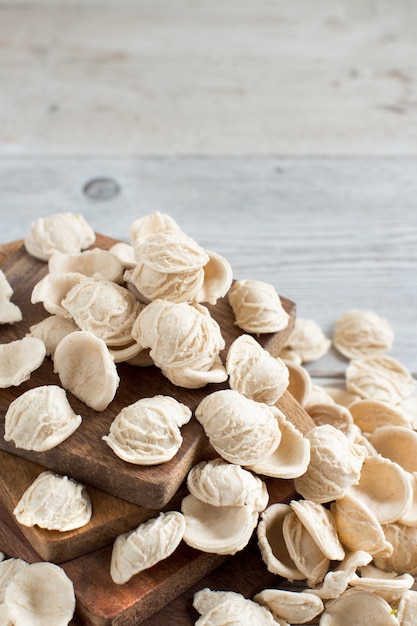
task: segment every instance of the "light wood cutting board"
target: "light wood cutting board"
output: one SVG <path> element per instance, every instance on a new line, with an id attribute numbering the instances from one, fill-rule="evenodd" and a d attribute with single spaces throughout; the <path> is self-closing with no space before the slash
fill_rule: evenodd
<path id="1" fill-rule="evenodd" d="M 34 452 L 16 448 L 13 443 L 4 441 L 4 416 L 11 401 L 29 388 L 47 384 L 60 384 L 58 376 L 54 373 L 51 360 L 46 358 L 40 368 L 33 372 L 29 380 L 18 386 L 0 390 L 0 449 L 20 456 L 61 474 L 69 474 L 75 479 L 112 495 L 142 506 L 158 509 L 166 505 L 180 486 L 189 470 L 201 456 L 208 443 L 201 426 L 194 417 L 182 428 L 183 444 L 173 459 L 164 464 L 146 467 L 130 464 L 118 458 L 101 438 L 108 433 L 111 422 L 123 407 L 136 401 L 140 398 L 161 394 L 169 395 L 189 406 L 193 412 L 201 399 L 211 392 L 228 385 L 209 385 L 200 389 L 184 389 L 171 384 L 156 367 L 136 367 L 123 363 L 118 364 L 120 384 L 114 399 L 103 412 L 94 411 L 68 392 L 68 397 L 74 410 L 83 417 L 82 423 L 75 433 L 65 441 L 51 450 L 43 452 Z M 23 246 L 5 260 L 1 267 L 15 292 L 11 300 L 19 306 L 23 314 L 23 321 L 16 324 L 0 326 L 0 341 L 4 343 L 22 338 L 31 326 L 47 316 L 42 304 L 31 305 L 30 298 L 33 287 L 47 272 L 47 264 L 37 260 L 27 254 Z M 233 311 L 224 297 L 213 307 L 209 307 L 213 317 L 219 322 L 226 344 L 223 359 L 230 344 L 242 331 L 235 325 Z M 260 343 L 272 353 L 277 355 L 292 329 L 295 316 L 295 304 L 283 297 L 283 306 L 290 315 L 290 321 L 286 329 L 278 333 L 258 336 Z M 115 240 L 97 234 L 96 247 L 109 248 Z"/>

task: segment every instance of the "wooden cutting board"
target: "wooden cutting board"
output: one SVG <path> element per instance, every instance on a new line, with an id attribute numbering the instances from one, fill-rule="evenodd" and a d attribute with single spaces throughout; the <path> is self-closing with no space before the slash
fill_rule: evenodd
<path id="1" fill-rule="evenodd" d="M 158 610 L 158 605 L 162 602 L 161 598 L 156 597 L 154 607 L 149 609 L 150 615 L 139 621 L 132 615 L 126 623 L 121 609 L 113 622 L 115 626 L 131 626 L 140 624 L 144 626 L 165 626 L 172 623 L 176 626 L 194 626 L 198 614 L 192 606 L 193 595 L 196 591 L 205 587 L 221 590 L 230 590 L 242 593 L 246 597 L 251 598 L 262 589 L 280 586 L 280 579 L 267 570 L 262 560 L 255 537 L 245 549 L 223 563 L 217 563 L 215 568 L 208 572 L 185 590 L 174 598 L 170 600 L 171 593 L 164 598 L 169 601 Z M 8 544 L 12 546 L 13 554 L 19 558 L 23 558 L 29 562 L 38 561 L 37 556 L 16 527 L 14 533 L 9 530 L 7 513 L 0 503 L 0 548 L 5 545 L 4 538 L 8 537 Z M 70 626 L 88 625 L 92 623 L 96 626 L 103 622 L 102 618 L 96 618 L 90 613 L 89 622 L 83 618 L 83 614 L 87 614 L 86 607 L 87 595 L 77 594 L 78 598 L 82 596 L 82 600 L 78 600 L 77 622 L 73 621 Z M 105 620 L 106 626 L 111 626 L 111 621 Z M 143 609 L 137 612 L 143 614 Z"/>
<path id="2" fill-rule="evenodd" d="M 192 437 L 202 440 L 190 455 L 191 441 L 184 436 L 186 462 L 180 460 L 180 469 L 166 465 L 156 474 L 134 467 L 133 480 L 129 467 L 118 467 L 118 462 L 109 455 L 106 460 L 116 474 L 105 485 L 104 493 L 92 491 L 104 516 L 94 520 L 92 528 L 77 529 L 71 537 L 54 537 L 51 531 L 25 529 L 13 520 L 12 511 L 27 482 L 46 467 L 63 473 L 55 456 L 45 465 L 43 455 L 33 453 L 27 456 L 12 447 L 0 454 L 0 550 L 8 555 L 34 562 L 55 551 L 65 570 L 73 581 L 77 599 L 76 619 L 78 624 L 90 626 L 135 626 L 161 610 L 161 614 L 152 621 L 153 626 L 168 623 L 172 618 L 178 626 L 193 624 L 197 615 L 189 616 L 190 602 L 182 593 L 227 561 L 237 565 L 232 567 L 234 581 L 247 580 L 250 574 L 250 595 L 267 584 L 272 577 L 261 562 L 255 536 L 246 549 L 232 558 L 200 552 L 182 543 L 171 557 L 135 577 L 125 585 L 114 585 L 109 574 L 112 538 L 124 530 L 116 531 L 117 524 L 136 527 L 136 517 L 146 519 L 158 509 L 173 489 L 173 500 L 165 502 L 165 509 L 177 508 L 184 491 L 183 479 L 194 454 L 196 459 L 209 452 L 206 441 L 196 428 Z M 22 324 L 0 330 L 1 341 L 8 341 L 22 337 L 29 326 L 46 316 L 41 307 L 27 304 L 32 285 L 46 273 L 46 265 L 27 258 L 24 249 L 8 257 L 2 268 L 15 290 L 13 300 L 25 312 Z M 97 489 L 94 465 L 105 462 L 94 453 L 98 444 L 88 445 L 87 435 L 94 440 L 102 422 L 113 418 L 90 410 L 69 394 L 74 409 L 88 417 L 83 452 L 93 456 L 83 467 L 84 483 Z M 51 364 L 46 361 L 20 389 L 0 390 L 0 410 L 2 423 L 9 402 L 26 388 L 54 380 Z M 111 496 L 127 480 L 144 489 L 155 486 L 158 497 L 152 496 L 152 506 L 144 507 L 137 503 Z M 289 392 L 285 392 L 277 405 L 304 433 L 312 427 L 311 419 Z M 267 479 L 271 502 L 288 501 L 296 495 L 292 481 Z M 227 347 L 240 332 L 234 325 L 225 300 L 214 314 L 225 317 Z M 274 354 L 278 353 L 288 334 L 279 334 L 260 338 L 264 346 Z M 129 382 L 121 387 L 109 413 L 115 415 L 129 389 L 135 368 L 126 368 Z M 290 331 L 295 317 L 295 306 L 283 297 L 284 306 L 291 316 Z M 158 375 L 156 368 L 148 368 L 150 389 L 154 389 Z M 188 404 L 194 409 L 199 400 L 193 391 L 188 398 Z M 98 235 L 100 247 L 108 247 L 114 241 Z M 73 461 L 67 473 L 74 477 L 77 472 Z M 174 600 L 173 613 L 165 612 L 165 606 Z M 79 463 L 81 459 L 72 441 L 71 449 Z M 170 471 L 174 473 L 177 486 L 173 487 Z M 159 377 L 159 383 L 170 386 L 164 378 Z M 184 390 L 172 389 L 176 393 L 182 394 Z M 4 248 L 0 247 L 0 260 Z M 101 543 L 95 545 L 98 536 Z"/>
<path id="3" fill-rule="evenodd" d="M 117 585 L 112 581 L 109 573 L 112 545 L 106 545 L 60 564 L 73 582 L 77 600 L 76 619 L 78 624 L 86 626 L 136 626 L 177 598 L 173 608 L 167 610 L 177 626 L 194 624 L 187 611 L 192 611 L 190 596 L 178 597 L 228 560 L 236 561 L 236 567 L 230 566 L 234 572 L 229 581 L 238 591 L 242 580 L 248 590 L 248 596 L 271 584 L 273 577 L 262 563 L 254 534 L 253 539 L 244 551 L 232 557 L 227 557 L 201 552 L 191 548 L 183 542 L 171 556 L 148 570 L 137 575 L 124 585 Z M 124 504 L 105 499 L 107 494 L 102 494 L 103 502 L 117 504 L 108 512 L 109 518 L 91 529 L 91 535 L 81 528 L 70 537 L 57 538 L 54 532 L 24 528 L 12 518 L 10 503 L 16 484 L 20 484 L 20 477 L 13 481 L 4 477 L 3 468 L 23 475 L 23 480 L 43 469 L 24 459 L 2 452 L 0 458 L 4 462 L 0 469 L 2 476 L 0 484 L 0 550 L 9 556 L 24 559 L 31 563 L 41 560 L 37 547 L 50 551 L 58 549 L 68 554 L 80 546 L 83 552 L 83 542 L 90 542 L 90 548 L 100 532 L 113 534 L 113 524 L 128 523 L 126 519 L 118 520 L 119 506 Z M 287 391 L 277 405 L 305 432 L 312 427 L 312 421 L 302 408 Z M 269 503 L 286 502 L 297 496 L 292 481 L 277 479 L 265 479 L 270 497 Z M 180 508 L 180 502 L 186 491 L 183 484 L 172 501 L 165 508 Z M 161 626 L 169 621 L 162 616 L 160 621 L 153 621 L 153 626 Z M 208 458 L 214 454 L 208 449 L 203 458 Z M 33 532 L 37 533 L 36 547 Z M 245 569 L 254 565 L 254 569 Z"/>
<path id="4" fill-rule="evenodd" d="M 79 529 L 63 532 L 19 525 L 24 536 L 39 556 L 44 560 L 59 563 L 77 558 L 111 543 L 117 535 L 134 528 L 141 522 L 155 515 L 155 509 L 137 505 L 113 496 L 87 485 L 87 489 L 92 502 L 93 514 L 89 523 Z M 0 450 L 0 499 L 11 518 L 13 518 L 13 511 L 23 493 L 45 468 L 20 456 Z M 312 426 L 309 416 L 287 391 L 276 405 L 304 432 Z M 165 507 L 165 510 L 177 509 L 186 491 L 183 483 Z M 207 458 L 217 455 L 208 447 L 202 458 Z M 270 480 L 271 488 L 276 489 Z"/>
<path id="5" fill-rule="evenodd" d="M 241 554 L 230 557 L 201 552 L 192 548 L 182 542 L 173 554 L 153 567 L 135 576 L 124 585 L 116 585 L 112 580 L 109 573 L 112 545 L 108 546 L 67 562 L 61 565 L 73 582 L 77 601 L 75 618 L 77 623 L 86 626 L 136 626 L 161 609 L 208 574 L 230 559 L 242 561 Z M 41 560 L 22 532 L 22 527 L 13 521 L 4 506 L 0 503 L 0 550 L 11 557 L 22 558 L 31 563 Z M 243 563 L 257 562 L 257 569 L 246 571 L 234 570 L 234 583 L 241 578 L 247 579 L 249 573 L 253 589 L 273 578 L 262 565 L 254 534 L 253 540 L 245 550 L 249 554 L 243 557 Z M 294 495 L 292 481 L 276 480 L 267 480 L 271 503 L 279 501 L 288 502 Z M 178 626 L 191 623 L 185 614 L 174 616 L 174 623 Z M 161 621 L 161 626 L 167 622 Z"/>
<path id="6" fill-rule="evenodd" d="M 208 443 L 201 426 L 194 417 L 182 429 L 183 443 L 179 451 L 173 459 L 164 464 L 146 467 L 130 464 L 118 458 L 101 438 L 108 433 L 111 422 L 122 408 L 142 398 L 160 394 L 170 395 L 194 410 L 202 399 L 209 393 L 228 385 L 209 385 L 201 389 L 191 390 L 178 387 L 170 383 L 156 367 L 135 367 L 125 363 L 118 364 L 120 384 L 114 399 L 103 412 L 94 411 L 68 392 L 68 398 L 74 410 L 83 417 L 82 424 L 72 436 L 50 451 L 38 452 L 17 449 L 12 442 L 4 441 L 4 416 L 11 401 L 28 389 L 45 384 L 60 384 L 58 376 L 54 373 L 51 360 L 47 357 L 41 367 L 33 372 L 29 380 L 18 386 L 0 390 L 0 449 L 20 456 L 61 474 L 69 474 L 75 479 L 110 494 L 141 506 L 158 509 L 166 505 L 180 486 L 189 470 L 201 456 Z M 0 326 L 0 342 L 4 343 L 22 338 L 31 326 L 47 316 L 42 304 L 31 305 L 30 298 L 33 287 L 47 272 L 47 264 L 30 257 L 22 246 L 7 258 L 1 267 L 14 290 L 12 301 L 19 306 L 23 314 L 23 321 L 16 324 Z M 211 313 L 220 325 L 226 346 L 222 354 L 224 359 L 231 342 L 243 332 L 235 325 L 233 312 L 225 297 L 214 306 L 209 306 Z M 295 317 L 295 304 L 282 296 L 283 305 L 291 318 L 286 329 L 278 333 L 257 336 L 260 343 L 273 354 L 277 355 L 291 332 Z M 107 249 L 116 241 L 98 234 L 95 246 Z"/>
<path id="7" fill-rule="evenodd" d="M 44 529 L 37 526 L 29 527 L 19 525 L 24 536 L 42 560 L 59 563 L 73 559 L 105 546 L 112 542 L 118 535 L 134 528 L 142 522 L 155 515 L 155 510 L 150 508 L 142 507 L 105 493 L 88 485 L 87 490 L 91 500 L 93 513 L 89 523 L 78 529 L 63 532 Z M 0 499 L 12 519 L 14 519 L 13 511 L 24 492 L 45 468 L 39 465 L 15 455 L 4 451 L 0 451 Z M 177 508 L 181 498 L 181 490 L 179 490 L 165 507 L 169 509 Z"/>

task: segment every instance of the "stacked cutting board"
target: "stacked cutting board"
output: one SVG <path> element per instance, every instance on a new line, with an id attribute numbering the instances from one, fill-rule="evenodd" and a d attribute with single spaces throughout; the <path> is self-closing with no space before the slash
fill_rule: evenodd
<path id="1" fill-rule="evenodd" d="M 119 459 L 102 440 L 114 418 L 123 407 L 141 398 L 161 394 L 170 395 L 194 410 L 206 394 L 228 385 L 209 385 L 205 388 L 192 390 L 174 386 L 154 367 L 136 367 L 125 363 L 117 365 L 121 383 L 114 399 L 104 412 L 94 411 L 68 392 L 68 398 L 73 409 L 82 416 L 82 423 L 76 432 L 58 446 L 46 452 L 35 452 L 16 448 L 13 443 L 4 441 L 4 417 L 10 403 L 27 389 L 46 384 L 60 384 L 50 359 L 46 358 L 41 367 L 33 372 L 29 380 L 16 387 L 0 389 L 0 550 L 9 556 L 19 557 L 31 562 L 45 560 L 60 564 L 73 581 L 77 600 L 76 619 L 79 624 L 128 626 L 141 623 L 223 563 L 227 557 L 200 552 L 182 543 L 168 559 L 137 575 L 124 585 L 115 585 L 109 572 L 112 543 L 117 535 L 134 528 L 141 522 L 157 515 L 160 510 L 179 509 L 182 497 L 187 493 L 184 482 L 190 468 L 199 460 L 211 454 L 205 434 L 194 417 L 182 429 L 183 443 L 177 455 L 167 463 L 150 467 L 132 465 Z M 19 525 L 14 519 L 13 510 L 24 491 L 45 468 L 69 476 L 86 485 L 93 504 L 93 516 L 87 525 L 74 531 L 62 532 Z M 41 304 L 30 304 L 31 289 L 48 271 L 47 264 L 28 255 L 20 241 L 0 248 L 1 267 L 14 291 L 12 300 L 22 310 L 23 320 L 17 324 L 0 326 L 0 342 L 5 343 L 22 338 L 31 326 L 48 315 Z M 226 344 L 223 359 L 231 343 L 242 331 L 234 324 L 234 316 L 227 298 L 208 308 L 221 327 Z M 279 333 L 257 336 L 258 341 L 275 356 L 289 337 L 295 318 L 295 304 L 281 296 L 284 308 L 290 316 L 289 326 Z M 304 432 L 312 425 L 309 417 L 287 390 L 276 405 Z M 292 482 L 270 478 L 267 482 L 271 502 L 288 501 L 294 494 Z M 95 245 L 107 250 L 115 241 L 107 237 L 98 234 Z M 175 615 L 176 624 L 191 624 L 193 620 L 185 615 Z M 247 558 L 252 558 L 259 559 L 253 548 L 248 548 Z"/>

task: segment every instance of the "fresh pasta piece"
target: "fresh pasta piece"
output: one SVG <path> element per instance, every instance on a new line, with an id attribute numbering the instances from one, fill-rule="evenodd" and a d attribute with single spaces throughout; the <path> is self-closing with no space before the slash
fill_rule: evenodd
<path id="1" fill-rule="evenodd" d="M 82 417 L 74 412 L 69 402 L 65 390 L 56 385 L 45 385 L 30 389 L 19 396 L 9 405 L 5 417 L 5 432 L 4 437 L 6 441 L 13 441 L 16 447 L 39 452 L 49 450 L 66 440 L 81 425 Z"/>
<path id="2" fill-rule="evenodd" d="M 84 485 L 70 478 L 48 471 L 44 471 L 39 475 L 22 495 L 13 512 L 18 522 L 29 527 L 37 525 L 41 528 L 63 532 L 76 529 L 84 526 L 90 521 L 92 513 L 92 504 L 88 493 Z"/>
<path id="3" fill-rule="evenodd" d="M 73 254 L 87 248 L 95 242 L 95 233 L 87 222 L 81 215 L 73 213 L 58 213 L 44 217 L 38 218 L 31 226 L 24 239 L 24 244 L 27 252 L 36 258 L 43 261 L 48 261 L 51 255 L 59 252 Z"/>
<path id="4" fill-rule="evenodd" d="M 127 462 L 139 465 L 154 465 L 166 462 L 175 456 L 182 443 L 180 427 L 190 420 L 192 413 L 188 407 L 169 396 L 156 395 L 150 398 L 143 398 L 132 404 L 123 408 L 112 422 L 109 433 L 103 439 L 115 453 L 118 457 Z"/>
<path id="5" fill-rule="evenodd" d="M 289 317 L 283 306 L 280 298 L 273 285 L 262 281 L 247 279 L 235 281 L 229 291 L 228 295 L 228 299 L 235 316 L 236 324 L 247 333 L 261 334 L 281 331 L 288 327 Z"/>
<path id="6" fill-rule="evenodd" d="M 337 319 L 334 327 L 332 340 L 335 347 L 340 353 L 349 359 L 352 359 L 364 356 L 372 356 L 381 355 L 389 351 L 393 344 L 394 338 L 394 334 L 388 321 L 372 311 L 364 310 L 354 309 L 346 312 Z"/>
<path id="7" fill-rule="evenodd" d="M 117 584 L 124 584 L 133 576 L 144 570 L 148 569 L 174 552 L 183 538 L 185 527 L 185 519 L 181 513 L 177 511 L 160 512 L 159 515 L 142 523 L 132 531 L 119 535 L 113 545 L 110 569 L 111 578 Z"/>
<path id="8" fill-rule="evenodd" d="M 56 626 L 67 626 L 74 614 L 76 601 L 73 584 L 71 580 L 60 566 L 47 562 L 35 562 L 27 565 L 16 573 L 8 585 L 5 592 L 5 604 L 8 623 L 25 626 L 44 626 L 48 624 Z"/>

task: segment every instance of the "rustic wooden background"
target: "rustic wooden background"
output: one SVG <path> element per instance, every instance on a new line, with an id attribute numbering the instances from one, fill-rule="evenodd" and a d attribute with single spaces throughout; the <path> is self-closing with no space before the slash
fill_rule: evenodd
<path id="1" fill-rule="evenodd" d="M 0 1 L 1 149 L 2 156 L 100 157 L 149 155 L 238 156 L 246 155 L 319 156 L 415 156 L 417 143 L 416 110 L 416 30 L 417 6 L 414 0 L 291 0 L 199 0 L 76 0 L 67 3 L 62 0 Z"/>
<path id="2" fill-rule="evenodd" d="M 0 194 L 3 242 L 22 238 L 33 220 L 48 213 L 69 210 L 80 211 L 97 231 L 125 240 L 131 220 L 157 209 L 171 213 L 191 236 L 230 258 L 236 277 L 250 276 L 273 282 L 281 293 L 297 301 L 299 316 L 314 318 L 330 334 L 337 315 L 352 307 L 372 308 L 389 318 L 397 335 L 393 354 L 417 373 L 417 282 L 416 278 L 417 204 L 417 4 L 410 0 L 292 1 L 257 0 L 198 2 L 190 0 L 84 1 L 73 2 L 31 0 L 26 2 L 0 2 Z M 319 375 L 340 374 L 345 364 L 332 357 L 314 365 L 312 372 Z"/>
<path id="3" fill-rule="evenodd" d="M 336 317 L 352 307 L 376 310 L 391 322 L 396 338 L 392 354 L 417 376 L 417 3 L 412 0 L 274 0 L 207 0 L 81 0 L 71 3 L 41 0 L 0 2 L 0 172 L 1 242 L 23 238 L 33 220 L 53 212 L 74 211 L 82 213 L 97 232 L 127 240 L 129 224 L 140 215 L 158 210 L 171 214 L 187 232 L 207 248 L 218 251 L 230 260 L 237 278 L 252 277 L 273 283 L 279 292 L 296 302 L 299 317 L 314 318 L 330 337 Z M 333 352 L 307 367 L 320 380 L 342 383 L 346 362 Z"/>

